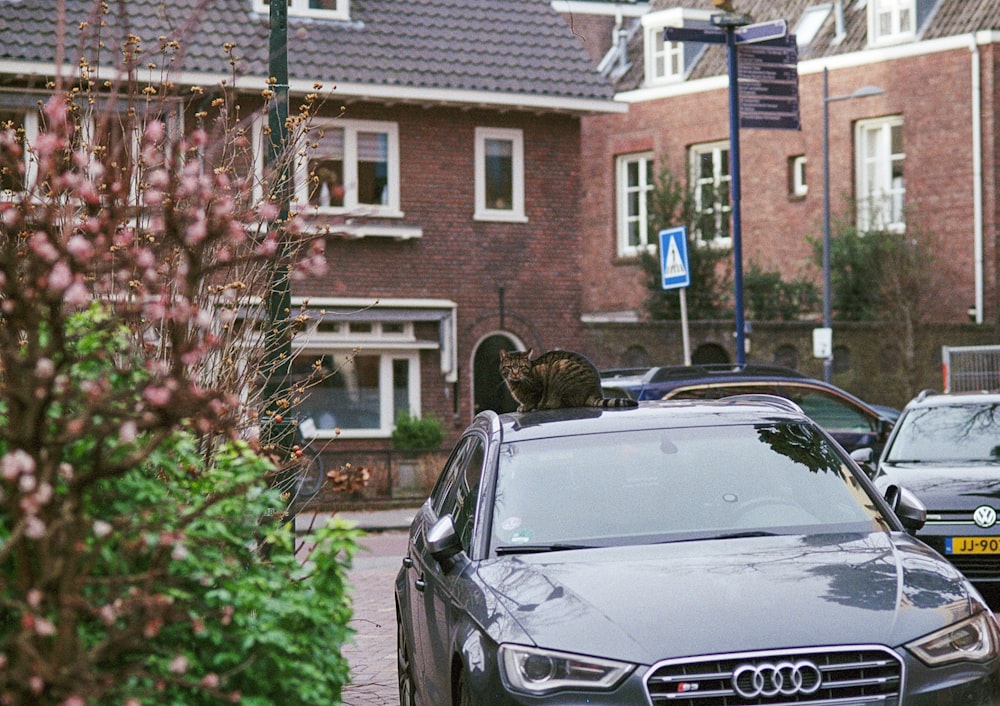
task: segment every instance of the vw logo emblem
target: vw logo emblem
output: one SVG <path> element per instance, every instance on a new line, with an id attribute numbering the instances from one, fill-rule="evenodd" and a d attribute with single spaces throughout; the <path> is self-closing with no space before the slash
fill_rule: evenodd
<path id="1" fill-rule="evenodd" d="M 982 528 L 990 528 L 997 522 L 997 513 L 995 509 L 987 505 L 981 505 L 974 511 L 973 518 L 976 525 Z"/>
<path id="2" fill-rule="evenodd" d="M 822 675 L 819 668 L 813 662 L 806 660 L 799 660 L 795 662 L 785 660 L 773 663 L 745 664 L 738 666 L 732 675 L 732 684 L 735 690 L 742 698 L 747 700 L 762 697 L 809 695 L 819 690 L 822 682 Z"/>

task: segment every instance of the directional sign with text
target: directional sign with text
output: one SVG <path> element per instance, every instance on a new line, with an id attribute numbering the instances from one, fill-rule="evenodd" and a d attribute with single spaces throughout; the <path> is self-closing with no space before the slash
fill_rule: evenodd
<path id="1" fill-rule="evenodd" d="M 660 258 L 662 281 L 662 289 L 666 290 L 678 288 L 688 287 L 690 283 L 690 274 L 688 260 L 686 226 L 676 227 L 659 231 Z"/>
<path id="2" fill-rule="evenodd" d="M 797 46 L 794 35 L 788 35 L 781 39 L 737 46 L 738 64 L 739 123 L 741 128 L 800 129 L 799 101 L 797 63 L 798 59 Z"/>

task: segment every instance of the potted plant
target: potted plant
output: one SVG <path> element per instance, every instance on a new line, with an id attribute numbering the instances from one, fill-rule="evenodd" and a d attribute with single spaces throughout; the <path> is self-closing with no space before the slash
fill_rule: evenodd
<path id="1" fill-rule="evenodd" d="M 406 412 L 402 412 L 397 416 L 394 430 L 391 437 L 393 450 L 401 452 L 402 456 L 398 466 L 398 480 L 393 490 L 416 491 L 423 491 L 422 475 L 420 471 L 420 458 L 421 454 L 439 449 L 444 440 L 444 431 L 442 421 L 433 415 L 419 417 Z"/>

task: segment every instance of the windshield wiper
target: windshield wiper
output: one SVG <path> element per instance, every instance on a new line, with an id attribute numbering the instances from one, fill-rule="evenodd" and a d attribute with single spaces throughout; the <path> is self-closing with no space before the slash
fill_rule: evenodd
<path id="1" fill-rule="evenodd" d="M 550 544 L 527 544 L 501 545 L 496 548 L 496 552 L 497 556 L 517 554 L 543 553 L 557 551 L 585 549 L 594 548 L 594 545 L 563 543 L 552 543 Z"/>

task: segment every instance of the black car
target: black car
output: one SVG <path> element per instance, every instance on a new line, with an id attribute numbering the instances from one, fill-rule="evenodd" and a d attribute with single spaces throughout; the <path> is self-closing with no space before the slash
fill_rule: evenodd
<path id="1" fill-rule="evenodd" d="M 645 369 L 627 369 L 601 371 L 602 385 L 606 396 L 628 396 L 637 400 L 668 399 L 714 399 L 741 394 L 773 394 L 792 400 L 812 419 L 833 435 L 849 452 L 870 447 L 874 459 L 880 454 L 891 430 L 898 411 L 869 404 L 841 388 L 782 366 L 754 364 L 739 366 L 721 365 L 662 366 Z"/>
<path id="2" fill-rule="evenodd" d="M 1000 524 L 997 520 L 1000 509 L 1000 393 L 936 394 L 926 390 L 905 407 L 879 462 L 877 484 L 882 486 L 903 483 L 928 507 L 927 522 L 917 535 L 948 558 L 982 589 L 988 589 L 990 601 L 995 605 L 1000 604 Z"/>
<path id="3" fill-rule="evenodd" d="M 395 584 L 400 702 L 404 706 L 538 705 L 715 706 L 722 704 L 880 706 L 994 706 L 1000 702 L 1000 627 L 976 590 L 950 563 L 906 531 L 920 527 L 925 512 L 917 500 L 894 485 L 886 497 L 828 435 L 786 399 L 748 395 L 716 401 L 662 401 L 624 410 L 574 409 L 499 415 L 480 413 L 460 438 L 430 496 L 412 522 L 407 552 Z"/>

